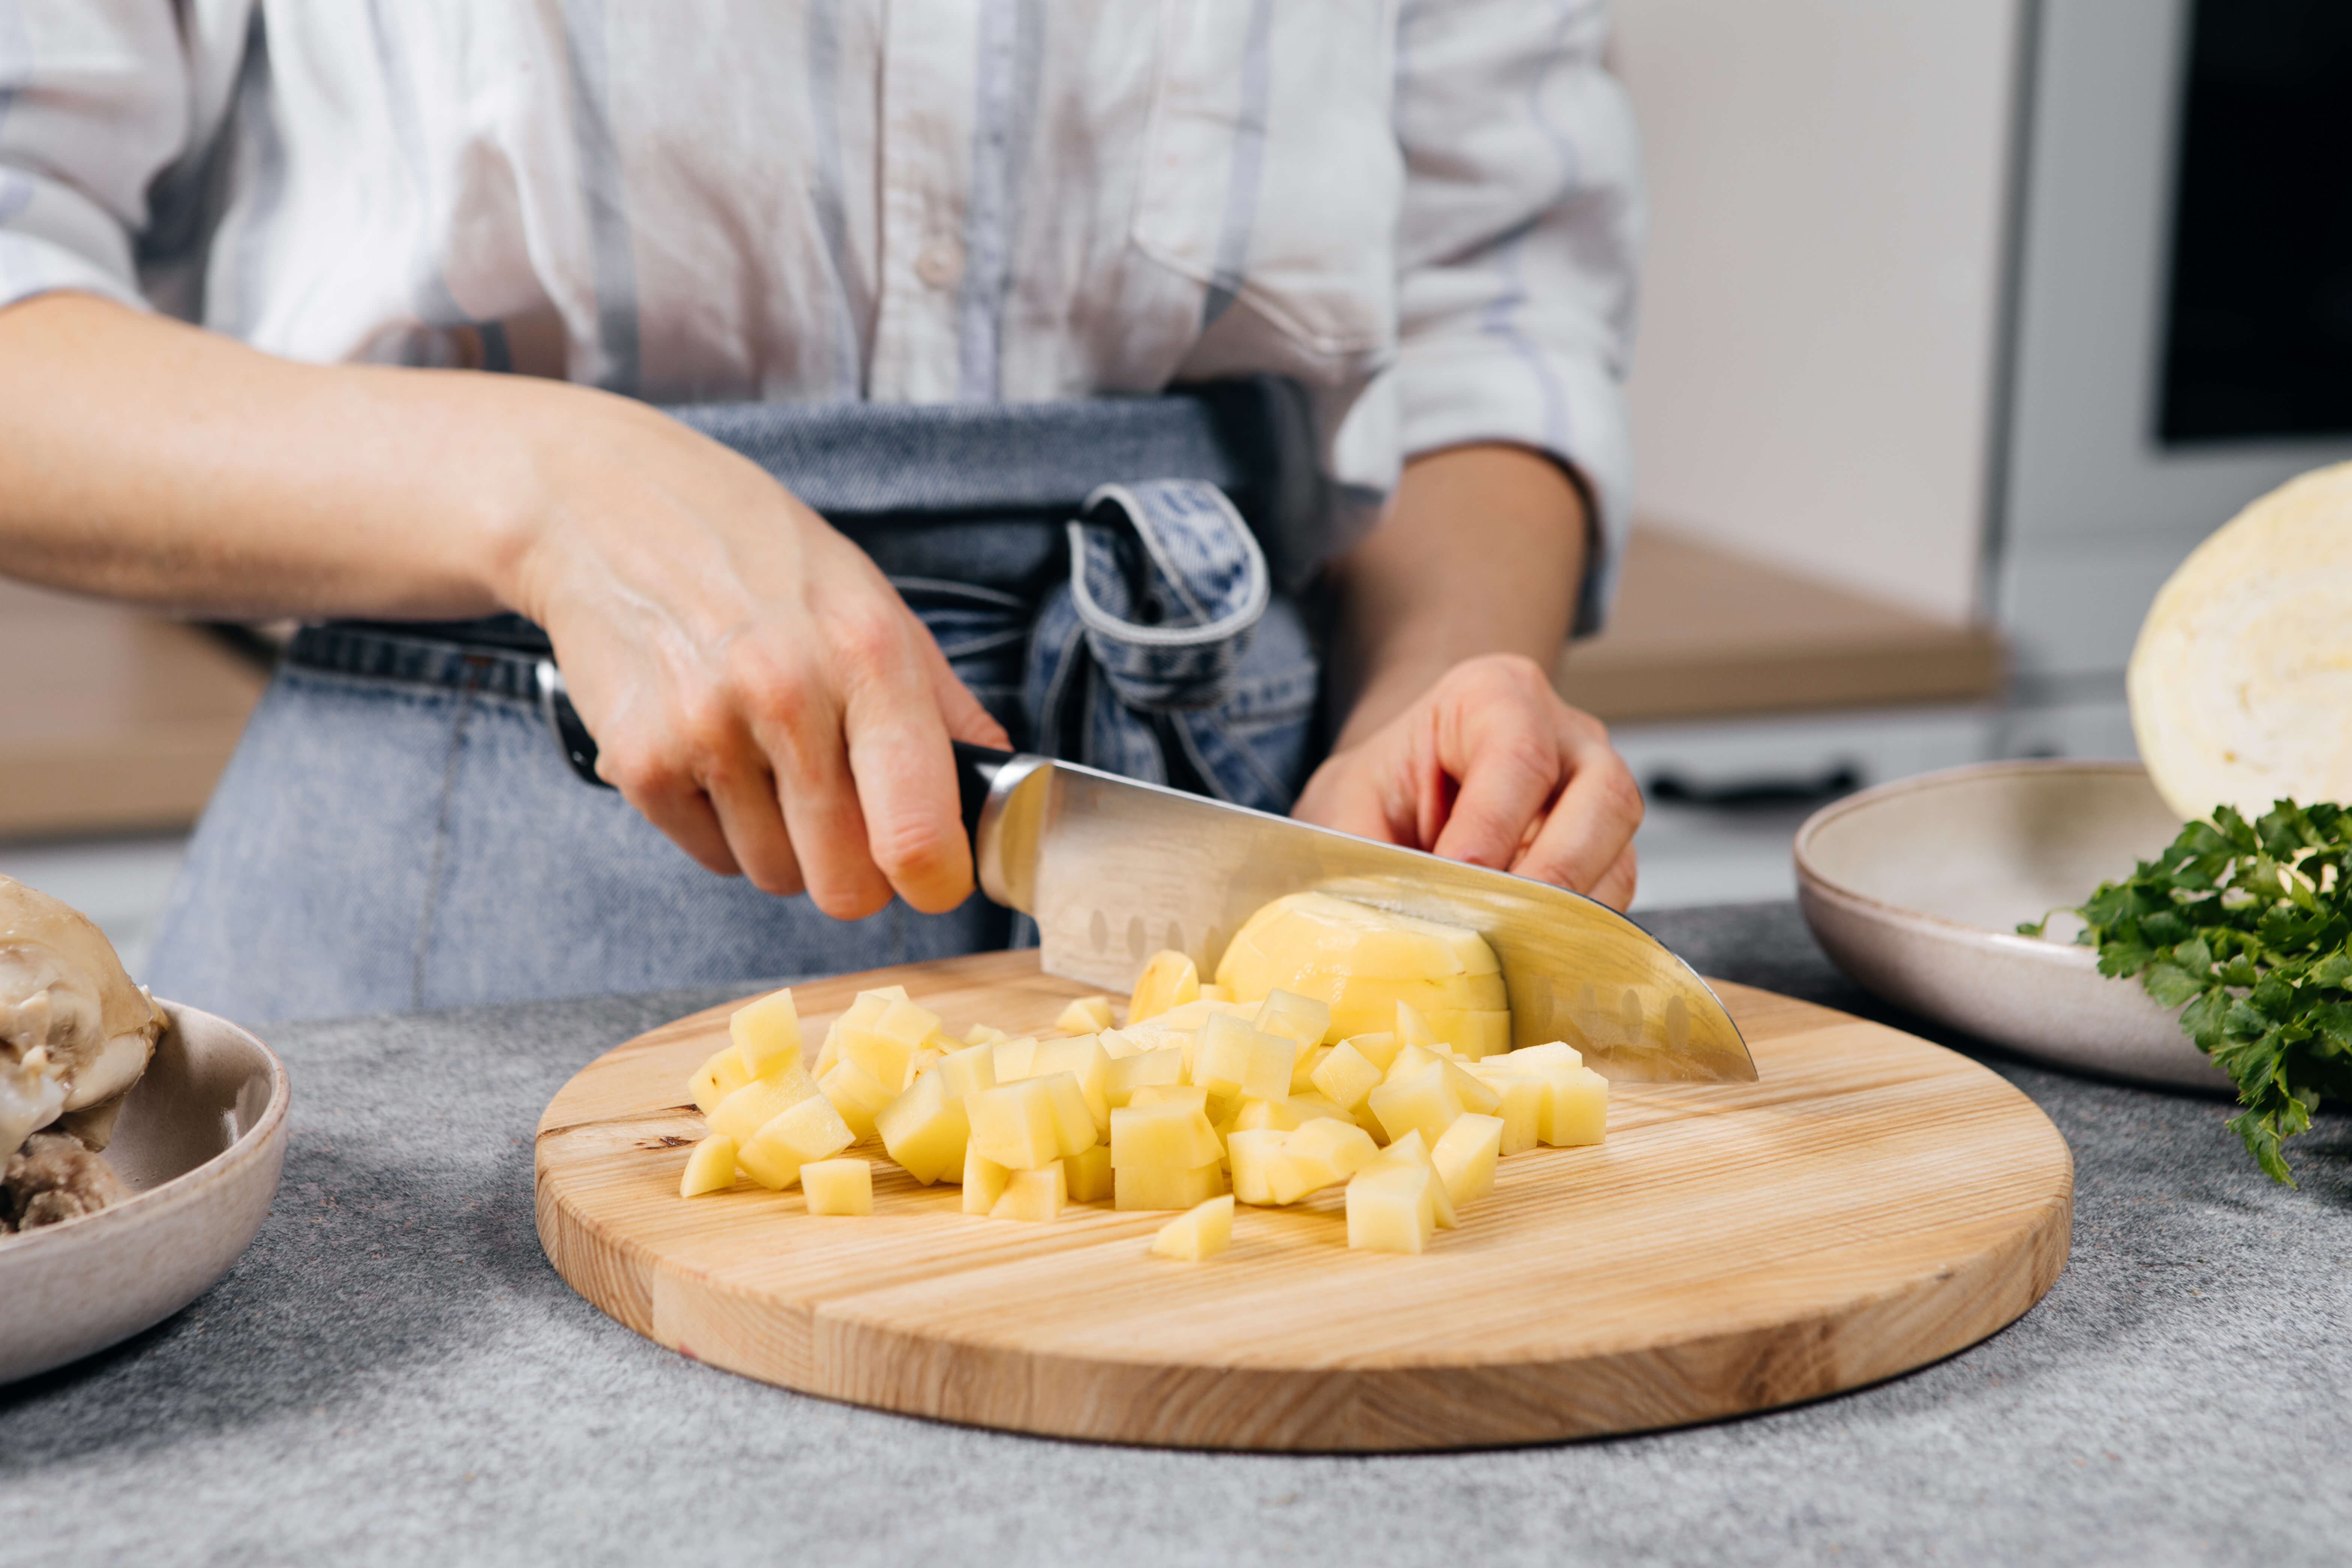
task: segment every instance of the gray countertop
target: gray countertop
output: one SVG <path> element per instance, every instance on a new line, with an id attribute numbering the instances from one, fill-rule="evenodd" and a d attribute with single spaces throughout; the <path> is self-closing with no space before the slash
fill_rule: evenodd
<path id="1" fill-rule="evenodd" d="M 532 1227 L 530 1135 L 542 1105 L 576 1068 L 609 1045 L 724 995 L 709 991 L 291 1026 L 269 1032 L 294 1079 L 294 1133 L 284 1184 L 259 1238 L 228 1278 L 188 1310 L 113 1352 L 0 1394 L 0 1563 L 471 1561 L 1142 1563 L 1873 1561 L 2344 1563 L 2352 1543 L 2352 1123 L 2333 1111 L 2293 1150 L 2303 1188 L 2271 1187 L 2222 1126 L 2223 1103 L 2067 1078 L 1978 1050 L 2053 1116 L 2079 1163 L 2073 1258 L 2053 1292 L 2015 1325 L 1960 1355 L 1884 1384 L 1803 1407 L 1697 1428 L 1550 1447 L 1415 1457 L 1296 1458 L 1101 1447 L 959 1428 L 804 1398 L 686 1362 L 619 1327 L 577 1299 L 543 1261 Z M 1790 905 L 1662 913 L 1648 922 L 1705 971 L 1905 1024 L 1846 985 L 1814 949 Z"/>

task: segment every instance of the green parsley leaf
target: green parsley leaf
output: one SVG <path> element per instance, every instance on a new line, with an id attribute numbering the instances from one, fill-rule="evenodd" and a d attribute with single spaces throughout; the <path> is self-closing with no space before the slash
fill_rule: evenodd
<path id="1" fill-rule="evenodd" d="M 2076 941 L 2096 948 L 2102 974 L 2137 979 L 2160 1005 L 2181 1008 L 2181 1030 L 2237 1083 L 2241 1110 L 2228 1123 L 2260 1167 L 2276 1182 L 2294 1184 L 2281 1144 L 2306 1130 L 2322 1095 L 2352 1099 L 2352 814 L 2337 805 L 2281 801 L 2252 824 L 2229 805 L 2218 806 L 2210 820 L 2186 824 L 2172 844 L 2122 881 L 2101 884 L 2074 911 L 2085 924 Z M 2048 916 L 2016 928 L 2025 934 L 2042 935 Z"/>

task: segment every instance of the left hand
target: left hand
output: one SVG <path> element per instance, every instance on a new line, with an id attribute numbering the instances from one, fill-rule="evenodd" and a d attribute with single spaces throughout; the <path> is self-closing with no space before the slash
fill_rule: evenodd
<path id="1" fill-rule="evenodd" d="M 1554 883 L 1622 910 L 1634 894 L 1636 875 L 1633 837 L 1644 812 L 1640 790 L 1599 721 L 1560 700 L 1538 663 L 1519 655 L 1495 654 L 1463 659 L 1380 729 L 1335 752 L 1309 779 L 1292 813 L 1300 820 Z"/>

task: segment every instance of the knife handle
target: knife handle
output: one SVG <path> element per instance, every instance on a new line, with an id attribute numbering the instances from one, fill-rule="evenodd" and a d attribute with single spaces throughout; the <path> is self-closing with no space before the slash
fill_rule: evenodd
<path id="1" fill-rule="evenodd" d="M 956 766 L 961 819 L 968 837 L 977 843 L 983 810 L 997 773 L 1015 758 L 1015 753 L 958 741 L 951 742 Z"/>

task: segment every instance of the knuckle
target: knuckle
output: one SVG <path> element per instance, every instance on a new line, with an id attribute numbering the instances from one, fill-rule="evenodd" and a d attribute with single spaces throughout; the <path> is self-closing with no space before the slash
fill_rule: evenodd
<path id="1" fill-rule="evenodd" d="M 668 747 L 624 742 L 602 748 L 597 760 L 597 772 L 633 803 L 663 801 L 680 794 L 690 779 L 680 757 Z"/>
<path id="2" fill-rule="evenodd" d="M 739 638 L 726 650 L 724 683 L 735 704 L 744 712 L 761 719 L 789 720 L 808 707 L 808 698 L 814 682 L 809 664 L 797 651 L 761 638 Z"/>
<path id="3" fill-rule="evenodd" d="M 952 859 L 953 842 L 943 823 L 922 817 L 913 817 L 877 826 L 872 831 L 870 847 L 876 864 L 893 883 L 942 870 Z"/>
<path id="4" fill-rule="evenodd" d="M 863 683 L 895 669 L 904 659 L 906 642 L 905 628 L 890 605 L 863 604 L 844 607 L 829 619 L 826 629 L 827 642 L 848 678 Z"/>

